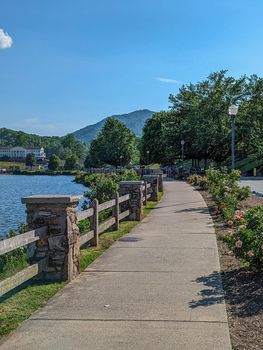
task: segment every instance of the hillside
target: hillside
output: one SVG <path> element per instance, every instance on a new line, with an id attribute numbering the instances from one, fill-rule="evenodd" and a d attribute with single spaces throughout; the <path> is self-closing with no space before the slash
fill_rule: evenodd
<path id="1" fill-rule="evenodd" d="M 62 159 L 66 159 L 68 155 L 72 152 L 78 155 L 79 159 L 84 159 L 86 154 L 86 146 L 80 142 L 76 140 L 72 139 L 68 136 L 61 137 L 55 136 L 40 136 L 35 134 L 31 134 L 20 131 L 17 131 L 5 128 L 0 128 L 0 147 L 10 147 L 14 146 L 31 147 L 44 147 L 48 158 L 53 154 L 57 155 Z"/>
<path id="2" fill-rule="evenodd" d="M 145 110 L 140 110 L 132 112 L 127 114 L 117 115 L 111 116 L 123 123 L 134 132 L 137 137 L 139 137 L 142 135 L 142 131 L 144 124 L 147 119 L 151 118 L 154 112 L 147 109 L 143 109 Z M 73 133 L 78 140 L 88 143 L 96 137 L 100 130 L 104 125 L 107 118 L 105 118 L 98 123 L 91 125 L 87 126 L 81 129 L 76 131 Z"/>

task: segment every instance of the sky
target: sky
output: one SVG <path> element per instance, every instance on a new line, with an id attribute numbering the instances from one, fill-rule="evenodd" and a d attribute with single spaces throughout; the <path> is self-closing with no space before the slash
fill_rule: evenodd
<path id="1" fill-rule="evenodd" d="M 181 85 L 202 80 L 215 70 L 227 69 L 232 76 L 256 74 L 263 76 L 263 0 L 95 0 L 0 0 L 0 126 L 42 135 L 63 135 L 94 123 L 109 115 L 125 113 L 146 108 L 154 111 L 167 110 L 169 106 L 168 98 L 170 94 L 176 94 Z"/>

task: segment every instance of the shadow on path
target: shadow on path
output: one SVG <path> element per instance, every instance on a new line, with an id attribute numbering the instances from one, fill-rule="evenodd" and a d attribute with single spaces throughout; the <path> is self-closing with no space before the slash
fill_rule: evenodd
<path id="1" fill-rule="evenodd" d="M 199 307 L 205 307 L 214 304 L 222 303 L 224 299 L 230 308 L 232 313 L 239 317 L 246 317 L 258 315 L 263 313 L 263 272 L 254 272 L 244 268 L 239 268 L 225 273 L 214 272 L 207 276 L 203 276 L 196 279 L 195 282 L 204 284 L 203 285 L 208 288 L 203 288 L 199 294 L 199 299 L 189 302 L 189 307 L 193 309 Z M 224 288 L 224 292 L 222 291 L 221 278 Z"/>

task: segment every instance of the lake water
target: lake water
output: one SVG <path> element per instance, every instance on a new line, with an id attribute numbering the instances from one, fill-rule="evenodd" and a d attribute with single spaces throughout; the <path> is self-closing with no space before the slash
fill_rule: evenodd
<path id="1" fill-rule="evenodd" d="M 10 175 L 0 175 L 0 236 L 4 236 L 12 229 L 17 229 L 17 224 L 26 222 L 25 206 L 21 202 L 21 197 L 33 195 L 44 194 L 78 195 L 82 195 L 88 189 L 84 186 L 73 182 L 74 176 L 38 176 Z M 81 202 L 79 206 L 81 206 Z"/>

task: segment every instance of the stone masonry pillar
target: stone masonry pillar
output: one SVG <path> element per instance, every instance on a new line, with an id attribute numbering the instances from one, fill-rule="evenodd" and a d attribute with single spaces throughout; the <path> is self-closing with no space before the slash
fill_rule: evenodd
<path id="1" fill-rule="evenodd" d="M 148 190 L 151 195 L 152 196 L 148 199 L 151 201 L 158 201 L 159 182 L 159 175 L 144 175 L 143 177 L 143 181 L 144 180 L 151 184 L 151 186 Z"/>
<path id="2" fill-rule="evenodd" d="M 163 172 L 159 172 L 159 173 L 154 174 L 159 176 L 159 191 L 162 192 L 163 192 Z"/>
<path id="3" fill-rule="evenodd" d="M 120 196 L 130 193 L 130 200 L 126 202 L 124 202 L 122 208 L 125 210 L 130 209 L 130 214 L 127 219 L 131 221 L 135 220 L 140 221 L 143 219 L 143 190 L 144 182 L 142 181 L 121 181 L 120 184 Z"/>
<path id="4" fill-rule="evenodd" d="M 37 195 L 23 198 L 21 203 L 26 204 L 27 220 L 28 227 L 31 230 L 44 226 L 48 226 L 48 233 L 46 237 L 39 240 L 36 243 L 33 256 L 31 258 L 33 262 L 43 258 L 47 258 L 47 266 L 42 273 L 40 277 L 46 280 L 56 281 L 71 280 L 75 278 L 80 272 L 80 236 L 78 227 L 77 210 L 78 203 L 82 196 L 44 195 Z"/>

